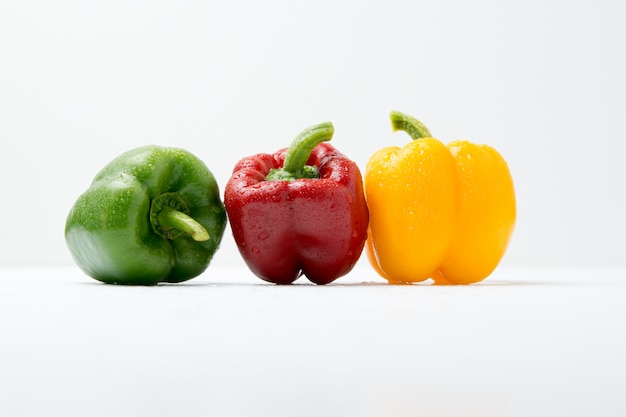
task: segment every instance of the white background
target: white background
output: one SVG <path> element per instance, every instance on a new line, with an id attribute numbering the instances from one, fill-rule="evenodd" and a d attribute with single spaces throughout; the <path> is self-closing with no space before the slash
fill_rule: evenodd
<path id="1" fill-rule="evenodd" d="M 78 195 L 86 190 L 97 171 L 121 152 L 146 144 L 184 147 L 203 159 L 216 176 L 222 190 L 238 158 L 286 146 L 303 127 L 330 119 L 335 125 L 334 145 L 364 168 L 371 153 L 385 145 L 404 145 L 409 137 L 391 132 L 387 114 L 394 108 L 417 116 L 444 142 L 460 138 L 494 145 L 510 163 L 518 198 L 518 223 L 503 265 L 518 266 L 570 265 L 574 266 L 625 265 L 626 208 L 623 122 L 626 112 L 626 3 L 618 0 L 442 1 L 243 1 L 221 2 L 189 1 L 2 1 L 0 5 L 0 137 L 2 141 L 2 179 L 0 265 L 73 265 L 63 239 L 64 218 Z M 228 229 L 214 265 L 242 264 Z"/>
<path id="2" fill-rule="evenodd" d="M 460 417 L 614 417 L 626 415 L 626 370 L 624 324 L 625 268 L 502 268 L 480 285 L 451 287 L 423 285 L 395 286 L 382 283 L 369 268 L 356 271 L 328 286 L 305 285 L 275 286 L 262 283 L 239 267 L 214 267 L 204 276 L 180 285 L 149 287 L 108 286 L 87 280 L 77 268 L 19 268 L 1 269 L 10 279 L 0 281 L 0 415 L 15 417 L 63 416 L 68 417 L 203 417 L 207 416 L 316 417 Z"/>

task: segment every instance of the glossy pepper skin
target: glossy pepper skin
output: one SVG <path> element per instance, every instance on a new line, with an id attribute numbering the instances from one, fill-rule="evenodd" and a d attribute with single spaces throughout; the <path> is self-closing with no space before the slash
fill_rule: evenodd
<path id="1" fill-rule="evenodd" d="M 138 285 L 154 285 L 160 282 L 182 282 L 198 276 L 207 268 L 220 243 L 226 225 L 226 215 L 217 184 L 211 172 L 201 160 L 183 149 L 146 146 L 126 152 L 112 161 L 97 174 L 88 190 L 81 195 L 71 209 L 66 221 L 65 236 L 67 245 L 76 263 L 88 275 L 104 283 Z"/>
<path id="2" fill-rule="evenodd" d="M 513 182 L 507 164 L 500 154 L 490 146 L 473 144 L 467 141 L 454 141 L 446 145 L 431 136 L 425 126 L 411 116 L 395 111 L 390 114 L 394 130 L 406 130 L 414 140 L 403 147 L 387 147 L 373 154 L 367 164 L 365 176 L 365 191 L 370 213 L 369 237 L 367 244 L 368 258 L 378 273 L 392 283 L 405 283 L 420 282 L 432 277 L 436 284 L 467 284 L 479 282 L 491 274 L 504 254 L 513 231 L 516 218 L 516 203 Z"/>
<path id="3" fill-rule="evenodd" d="M 288 149 L 282 149 L 273 154 L 259 154 L 241 159 L 235 166 L 226 187 L 224 200 L 233 235 L 241 255 L 252 272 L 263 280 L 278 284 L 290 284 L 303 274 L 312 282 L 318 284 L 327 284 L 348 273 L 358 260 L 362 252 L 367 234 L 368 213 L 363 190 L 362 177 L 358 166 L 325 141 L 330 140 L 334 132 L 334 126 L 329 122 L 310 127 L 299 134 Z"/>

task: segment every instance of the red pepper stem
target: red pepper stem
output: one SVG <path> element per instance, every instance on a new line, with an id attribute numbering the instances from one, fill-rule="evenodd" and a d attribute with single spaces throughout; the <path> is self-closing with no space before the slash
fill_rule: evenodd
<path id="1" fill-rule="evenodd" d="M 297 172 L 303 168 L 308 160 L 313 149 L 320 143 L 331 140 L 334 132 L 334 128 L 331 122 L 327 122 L 312 126 L 304 130 L 296 137 L 288 148 L 284 163 L 284 170 L 291 172 Z"/>
<path id="2" fill-rule="evenodd" d="M 415 118 L 407 114 L 395 110 L 390 113 L 391 124 L 394 131 L 402 130 L 409 134 L 413 140 L 424 138 L 433 137 L 425 125 Z"/>
<path id="3" fill-rule="evenodd" d="M 315 167 L 305 165 L 314 149 L 318 144 L 326 141 L 330 141 L 334 133 L 334 125 L 330 122 L 325 122 L 307 128 L 297 135 L 287 150 L 283 166 L 283 168 L 270 170 L 265 179 L 268 180 L 284 180 L 291 181 L 298 178 L 319 178 L 319 173 Z"/>

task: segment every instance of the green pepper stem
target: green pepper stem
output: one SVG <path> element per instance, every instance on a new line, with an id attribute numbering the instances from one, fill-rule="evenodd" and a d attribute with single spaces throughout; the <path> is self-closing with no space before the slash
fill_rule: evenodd
<path id="1" fill-rule="evenodd" d="M 334 125 L 330 122 L 325 122 L 307 128 L 297 135 L 287 150 L 283 166 L 283 168 L 270 170 L 265 180 L 285 180 L 290 181 L 299 178 L 315 178 L 319 177 L 319 173 L 315 167 L 305 165 L 309 158 L 314 148 L 319 144 L 325 141 L 330 141 L 334 133 Z"/>
<path id="2" fill-rule="evenodd" d="M 394 131 L 402 130 L 409 134 L 414 141 L 421 138 L 433 137 L 425 125 L 415 118 L 407 114 L 395 110 L 390 113 L 391 124 Z"/>
<path id="3" fill-rule="evenodd" d="M 209 240 L 210 236 L 206 229 L 199 223 L 188 215 L 169 206 L 164 206 L 157 216 L 158 221 L 160 226 L 165 229 L 170 228 L 179 230 L 189 234 L 195 241 L 204 241 Z"/>

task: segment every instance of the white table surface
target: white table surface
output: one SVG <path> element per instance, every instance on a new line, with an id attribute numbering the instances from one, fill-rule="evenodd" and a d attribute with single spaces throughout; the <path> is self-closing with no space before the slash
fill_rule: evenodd
<path id="1" fill-rule="evenodd" d="M 387 285 L 369 269 L 361 266 L 329 286 L 310 286 L 304 278 L 289 286 L 273 286 L 253 277 L 245 267 L 210 267 L 205 274 L 184 284 L 137 287 L 104 285 L 84 276 L 78 268 L 0 268 L 0 416 L 392 416 L 626 416 L 626 268 L 602 269 L 541 268 L 531 269 L 500 268 L 482 284 L 460 287 Z"/>

